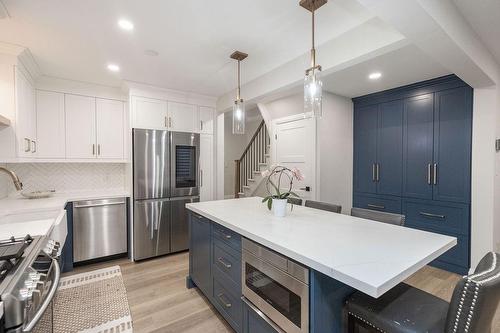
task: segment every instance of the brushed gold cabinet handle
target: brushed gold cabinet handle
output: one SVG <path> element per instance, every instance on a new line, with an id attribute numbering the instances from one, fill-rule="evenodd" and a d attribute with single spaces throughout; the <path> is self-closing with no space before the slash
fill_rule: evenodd
<path id="1" fill-rule="evenodd" d="M 37 145 L 36 141 L 32 140 L 31 139 L 32 147 L 33 147 L 31 151 L 33 152 L 31 153 L 36 153 L 37 149 Z"/>

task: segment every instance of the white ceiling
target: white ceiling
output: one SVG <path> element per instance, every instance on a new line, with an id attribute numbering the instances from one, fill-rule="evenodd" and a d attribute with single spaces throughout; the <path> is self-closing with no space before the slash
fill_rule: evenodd
<path id="1" fill-rule="evenodd" d="M 219 96 L 235 88 L 235 64 L 228 55 L 236 49 L 249 53 L 249 57 L 242 65 L 243 83 L 258 77 L 282 64 L 307 52 L 310 47 L 310 15 L 298 5 L 298 0 L 140 0 L 3 0 L 12 18 L 0 20 L 0 41 L 26 46 L 30 49 L 43 74 L 59 77 L 120 87 L 122 79 L 215 96 Z M 353 0 L 331 0 L 317 14 L 317 42 L 321 44 L 363 23 L 374 16 Z M 127 18 L 135 23 L 135 31 L 128 33 L 119 29 L 116 22 L 121 18 Z M 111 73 L 105 68 L 108 62 L 118 63 L 122 69 L 118 74 Z M 159 56 L 153 57 L 143 54 L 148 48 L 159 52 Z"/>
<path id="2" fill-rule="evenodd" d="M 438 63 L 433 60 L 414 45 L 408 45 L 401 48 L 377 57 L 372 58 L 366 61 L 331 74 L 323 78 L 323 86 L 325 90 L 336 94 L 348 97 L 356 97 L 421 81 L 446 75 L 451 73 Z M 380 72 L 383 76 L 377 80 L 369 80 L 368 75 L 373 72 Z"/>
<path id="3" fill-rule="evenodd" d="M 465 18 L 469 23 L 473 29 L 479 36 L 483 42 L 493 55 L 495 58 L 497 63 L 500 64 L 500 0 L 453 0 Z"/>

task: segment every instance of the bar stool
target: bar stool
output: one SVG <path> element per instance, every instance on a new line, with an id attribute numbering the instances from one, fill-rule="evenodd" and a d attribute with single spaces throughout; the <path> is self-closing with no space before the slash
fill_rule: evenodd
<path id="1" fill-rule="evenodd" d="M 346 320 L 345 327 L 348 333 L 356 333 L 361 326 L 369 332 L 414 333 L 428 332 L 453 333 L 491 333 L 492 322 L 500 300 L 500 254 L 490 252 L 482 258 L 476 269 L 474 274 L 462 278 L 456 286 L 450 303 L 416 288 L 402 283 L 377 299 L 357 291 L 347 299 L 344 311 Z"/>
<path id="2" fill-rule="evenodd" d="M 361 218 L 373 220 L 380 222 L 397 225 L 402 226 L 405 222 L 405 216 L 403 215 L 383 212 L 365 209 L 359 208 L 351 208 L 351 216 L 359 217 Z"/>
<path id="3" fill-rule="evenodd" d="M 310 200 L 306 200 L 305 202 L 305 206 L 308 207 L 323 210 L 332 212 L 337 213 L 341 213 L 342 207 L 343 206 L 339 205 L 323 202 L 316 201 Z"/>
<path id="4" fill-rule="evenodd" d="M 298 198 L 290 198 L 290 196 L 287 200 L 287 202 L 293 204 L 293 205 L 297 205 L 301 206 L 302 204 L 302 199 Z"/>

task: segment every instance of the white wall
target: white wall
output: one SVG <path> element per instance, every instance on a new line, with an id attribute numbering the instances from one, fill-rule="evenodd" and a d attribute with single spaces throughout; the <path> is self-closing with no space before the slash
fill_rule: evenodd
<path id="1" fill-rule="evenodd" d="M 495 251 L 500 253 L 500 152 L 496 152 L 496 163 L 495 186 L 495 205 L 494 228 L 494 239 L 493 239 L 495 247 Z M 500 113 L 500 86 L 497 86 L 497 115 L 496 121 L 497 125 L 497 132 L 496 139 L 500 139 L 500 116 L 498 113 Z"/>
<path id="2" fill-rule="evenodd" d="M 474 268 L 485 254 L 494 249 L 494 245 L 495 239 L 499 239 L 498 235 L 494 236 L 495 232 L 498 233 L 498 221 L 500 210 L 498 199 L 498 182 L 498 177 L 495 177 L 495 168 L 497 157 L 494 147 L 494 143 L 497 132 L 498 116 L 500 104 L 498 98 L 498 88 L 495 86 L 488 88 L 475 88 L 474 93 L 473 119 L 472 162 L 471 235 L 471 267 Z M 495 192 L 495 184 L 497 188 Z M 496 228 L 494 221 L 496 220 Z"/>
<path id="3" fill-rule="evenodd" d="M 319 166 L 318 182 L 320 185 L 319 200 L 342 205 L 344 213 L 349 213 L 352 206 L 353 134 L 353 105 L 351 99 L 325 92 L 323 98 L 323 116 L 318 121 L 318 131 L 317 136 L 318 144 Z M 267 103 L 262 108 L 270 119 L 275 119 L 303 113 L 303 94 L 299 93 Z"/>
<path id="4" fill-rule="evenodd" d="M 262 118 L 257 111 L 250 110 L 247 115 L 247 121 L 245 125 L 245 135 L 236 135 L 232 134 L 232 113 L 228 112 L 224 114 L 224 194 L 225 198 L 234 197 L 234 179 L 235 175 L 234 160 L 239 159 L 255 132 L 262 120 Z"/>

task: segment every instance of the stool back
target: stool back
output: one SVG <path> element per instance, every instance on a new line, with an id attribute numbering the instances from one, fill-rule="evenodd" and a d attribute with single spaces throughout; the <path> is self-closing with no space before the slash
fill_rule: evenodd
<path id="1" fill-rule="evenodd" d="M 287 202 L 294 205 L 298 205 L 301 206 L 302 204 L 302 199 L 298 198 L 294 198 L 288 197 Z"/>
<path id="2" fill-rule="evenodd" d="M 382 212 L 366 209 L 352 207 L 351 212 L 351 216 L 372 220 L 385 223 L 402 226 L 405 222 L 405 217 L 404 215 Z"/>
<path id="3" fill-rule="evenodd" d="M 341 213 L 342 207 L 343 206 L 339 205 L 323 202 L 310 200 L 306 200 L 305 202 L 305 206 L 308 207 L 323 210 L 332 212 L 337 213 Z"/>
<path id="4" fill-rule="evenodd" d="M 500 254 L 491 252 L 482 258 L 474 273 L 468 276 L 464 276 L 455 287 L 447 316 L 446 333 L 480 333 L 491 332 L 492 323 L 500 300 Z"/>

